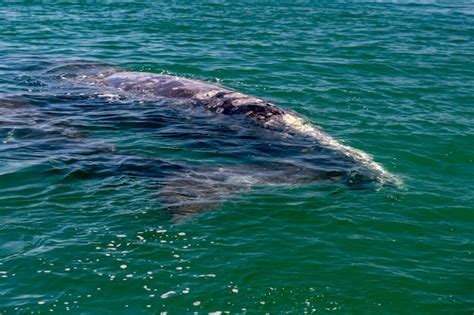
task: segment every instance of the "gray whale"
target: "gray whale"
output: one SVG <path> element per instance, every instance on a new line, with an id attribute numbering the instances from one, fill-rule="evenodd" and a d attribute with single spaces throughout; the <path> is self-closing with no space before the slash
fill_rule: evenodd
<path id="1" fill-rule="evenodd" d="M 131 72 L 106 66 L 90 65 L 73 65 L 53 70 L 59 77 L 75 84 L 80 84 L 134 97 L 169 100 L 188 108 L 197 107 L 204 109 L 218 117 L 233 119 L 243 124 L 251 124 L 257 132 L 266 130 L 287 142 L 303 147 L 312 146 L 312 155 L 305 159 L 304 163 L 292 163 L 291 156 L 286 159 L 288 163 L 278 166 L 226 166 L 192 167 L 184 169 L 170 177 L 161 185 L 160 196 L 164 205 L 178 215 L 200 212 L 256 185 L 306 183 L 323 180 L 336 181 L 346 184 L 353 189 L 378 188 L 385 186 L 400 187 L 401 181 L 366 153 L 346 145 L 335 139 L 312 124 L 308 120 L 291 110 L 283 108 L 259 98 L 240 93 L 218 85 L 171 75 L 139 72 Z"/>

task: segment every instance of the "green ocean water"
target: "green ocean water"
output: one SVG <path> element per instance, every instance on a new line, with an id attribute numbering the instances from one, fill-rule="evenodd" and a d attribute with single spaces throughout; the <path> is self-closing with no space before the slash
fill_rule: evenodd
<path id="1" fill-rule="evenodd" d="M 474 3 L 470 1 L 305 1 L 287 2 L 175 1 L 6 1 L 0 7 L 0 99 L 17 99 L 17 103 L 0 105 L 0 314 L 158 314 L 208 313 L 373 314 L 473 314 L 474 305 Z M 152 118 L 140 116 L 131 106 L 104 94 L 95 99 L 67 98 L 69 89 L 52 84 L 46 74 L 57 66 L 83 61 L 104 63 L 135 71 L 164 72 L 220 84 L 294 110 L 346 144 L 365 151 L 405 182 L 401 189 L 351 190 L 331 182 L 295 185 L 259 187 L 236 196 L 211 210 L 175 223 L 161 205 L 151 171 L 134 177 L 107 170 L 120 163 L 121 154 L 143 160 L 152 158 L 196 164 L 222 162 L 232 150 L 220 145 L 211 133 L 207 142 L 198 136 L 174 137 L 184 117 L 169 116 L 168 138 L 157 135 Z M 97 108 L 109 105 L 115 109 L 113 121 Z M 64 130 L 85 136 L 64 137 Z M 107 152 L 113 146 L 113 159 Z"/>

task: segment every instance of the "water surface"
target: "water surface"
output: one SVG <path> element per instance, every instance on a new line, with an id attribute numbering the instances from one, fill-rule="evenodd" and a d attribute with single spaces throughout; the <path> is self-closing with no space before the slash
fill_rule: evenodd
<path id="1" fill-rule="evenodd" d="M 474 310 L 473 239 L 473 166 L 474 6 L 472 2 L 400 1 L 313 3 L 308 1 L 269 3 L 210 1 L 194 3 L 75 2 L 9 2 L 0 7 L 0 97 L 11 99 L 0 106 L 0 313 L 127 313 L 134 314 L 198 312 L 383 313 L 471 314 Z M 243 162 L 245 148 L 233 146 L 220 124 L 216 131 L 205 113 L 157 110 L 159 103 L 121 98 L 99 89 L 57 83 L 48 72 L 58 66 L 85 60 L 110 64 L 133 71 L 162 72 L 218 83 L 297 111 L 343 142 L 366 152 L 405 181 L 403 190 L 351 190 L 332 182 L 259 187 L 243 192 L 213 210 L 176 223 L 160 203 L 157 181 L 167 170 L 167 163 L 193 165 Z"/>

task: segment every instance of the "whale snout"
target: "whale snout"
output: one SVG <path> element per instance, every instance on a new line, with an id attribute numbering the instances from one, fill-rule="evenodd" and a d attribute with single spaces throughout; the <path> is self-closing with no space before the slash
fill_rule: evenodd
<path id="1" fill-rule="evenodd" d="M 393 188 L 398 189 L 402 187 L 402 182 L 399 178 L 394 175 L 389 173 L 385 170 L 381 171 L 378 169 L 375 170 L 371 169 L 360 169 L 351 171 L 344 176 L 343 180 L 351 190 L 373 189 L 388 188 Z"/>

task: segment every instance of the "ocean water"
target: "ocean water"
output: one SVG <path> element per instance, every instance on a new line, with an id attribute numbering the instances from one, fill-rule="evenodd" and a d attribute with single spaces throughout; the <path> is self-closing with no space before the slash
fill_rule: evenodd
<path id="1" fill-rule="evenodd" d="M 474 2 L 468 1 L 298 1 L 294 2 L 208 1 L 194 2 L 136 1 L 7 1 L 0 8 L 0 314 L 92 314 L 221 313 L 470 314 L 474 313 Z M 131 100 L 98 88 L 70 84 L 55 75 L 60 67 L 92 63 L 105 64 L 133 71 L 167 73 L 220 84 L 294 110 L 342 142 L 367 152 L 405 183 L 401 188 L 353 190 L 334 182 L 292 184 L 281 178 L 281 185 L 253 187 L 197 215 L 176 221 L 161 203 L 158 182 L 171 164 L 194 166 L 226 163 L 241 164 L 250 158 L 264 162 L 271 157 L 232 139 L 232 133 L 203 113 L 180 112 L 162 102 Z"/>

